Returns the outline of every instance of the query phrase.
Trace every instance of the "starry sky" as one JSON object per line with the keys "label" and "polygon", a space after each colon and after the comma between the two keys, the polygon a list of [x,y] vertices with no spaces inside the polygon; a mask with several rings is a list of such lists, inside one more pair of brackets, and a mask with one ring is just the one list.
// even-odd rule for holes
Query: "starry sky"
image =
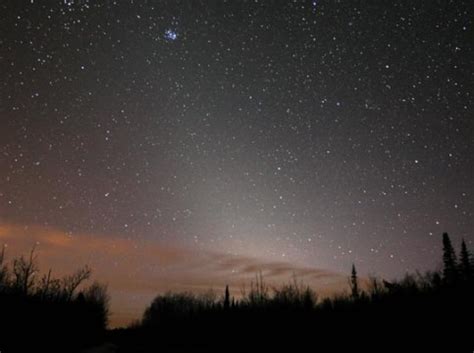
{"label": "starry sky", "polygon": [[[474,123],[472,113],[474,88],[473,1],[463,0],[404,1],[398,0],[239,1],[63,0],[8,0],[0,2],[0,235],[9,240],[23,238],[25,244],[47,231],[50,244],[64,244],[64,237],[83,244],[102,244],[101,255],[133,272],[140,266],[127,255],[155,243],[194,254],[217,254],[255,261],[347,273],[353,261],[362,273],[396,276],[417,269],[423,270],[439,265],[441,232],[448,231],[457,246],[462,238],[473,244]],[[122,244],[119,256],[112,251],[114,244]]]}

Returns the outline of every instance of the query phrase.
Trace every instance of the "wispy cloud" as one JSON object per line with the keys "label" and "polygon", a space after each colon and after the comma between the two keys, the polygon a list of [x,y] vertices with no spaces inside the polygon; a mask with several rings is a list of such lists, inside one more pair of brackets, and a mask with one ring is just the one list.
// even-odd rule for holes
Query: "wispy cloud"
{"label": "wispy cloud", "polygon": [[207,251],[196,251],[181,247],[174,247],[159,242],[145,241],[134,241],[110,235],[77,234],[73,236],[56,228],[37,226],[23,226],[8,224],[0,224],[0,242],[7,245],[7,259],[27,252],[36,244],[41,269],[45,271],[51,267],[58,277],[68,273],[86,264],[93,268],[95,279],[108,283],[112,300],[112,325],[118,326],[139,317],[146,306],[158,293],[169,291],[184,291],[203,292],[212,288],[219,291],[228,283],[234,295],[239,295],[243,286],[248,284],[260,272],[269,286],[290,281],[294,277],[317,290],[323,296],[342,289],[347,284],[345,276],[326,270],[298,266],[282,262],[272,262],[244,256],[226,254]]}

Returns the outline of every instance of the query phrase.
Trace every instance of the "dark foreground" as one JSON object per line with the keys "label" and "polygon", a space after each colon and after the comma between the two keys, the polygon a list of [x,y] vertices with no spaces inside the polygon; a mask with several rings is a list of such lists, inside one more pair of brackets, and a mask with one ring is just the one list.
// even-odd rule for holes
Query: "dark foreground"
{"label": "dark foreground", "polygon": [[91,329],[69,323],[62,326],[49,322],[47,313],[41,318],[32,319],[35,329],[28,323],[14,327],[14,332],[2,323],[1,351],[6,352],[222,352],[269,352],[276,351],[299,352],[322,352],[348,350],[384,352],[394,350],[404,352],[418,350],[425,352],[472,352],[474,348],[474,337],[472,333],[472,321],[474,317],[473,297],[474,291],[469,287],[431,289],[427,292],[415,288],[401,287],[381,290],[377,293],[361,294],[359,298],[343,297],[325,301],[313,307],[305,307],[304,301],[286,306],[282,302],[277,305],[271,302],[223,306],[219,304],[210,309],[173,313],[174,317],[162,314],[160,319],[145,321],[133,328],[112,330],[91,336]]}
{"label": "dark foreground", "polygon": [[335,309],[321,309],[316,311],[302,312],[230,312],[225,315],[219,315],[190,319],[185,321],[132,329],[111,331],[108,338],[117,347],[116,352],[266,352],[277,351],[300,352],[321,352],[346,350],[383,352],[395,349],[406,352],[416,348],[425,351],[472,352],[474,348],[474,337],[472,333],[473,307],[469,298],[455,294],[445,293],[441,296],[421,297],[414,298],[410,297],[378,302],[363,302]]}
{"label": "dark foreground", "polygon": [[0,257],[0,353],[21,352],[87,352],[91,353],[122,352],[130,353],[151,352],[323,352],[341,351],[458,352],[474,352],[473,322],[474,318],[474,262],[464,242],[458,260],[446,232],[443,236],[443,271],[411,275],[393,283],[373,278],[361,290],[354,265],[349,280],[350,293],[329,299],[319,300],[312,288],[296,282],[270,289],[260,274],[250,286],[250,290],[237,300],[231,297],[227,287],[221,297],[213,293],[198,295],[190,293],[170,293],[158,295],[146,310],[140,322],[126,329],[107,330],[108,298],[106,287],[97,283],[79,288],[80,284],[90,276],[88,267],[62,279],[51,278],[51,271],[40,279],[36,276],[37,270],[33,248],[29,258],[21,257],[13,260],[11,265],[3,263],[3,252]]}

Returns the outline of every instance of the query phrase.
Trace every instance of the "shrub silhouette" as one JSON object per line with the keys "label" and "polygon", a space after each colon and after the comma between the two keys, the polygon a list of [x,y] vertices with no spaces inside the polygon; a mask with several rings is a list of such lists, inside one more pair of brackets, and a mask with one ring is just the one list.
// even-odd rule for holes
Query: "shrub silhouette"
{"label": "shrub silhouette", "polygon": [[210,311],[218,307],[218,302],[215,293],[211,291],[200,295],[189,292],[173,293],[169,292],[156,297],[151,304],[145,311],[142,322],[146,326],[155,326],[160,324],[192,319],[192,318]]}
{"label": "shrub silhouette", "polygon": [[273,288],[273,295],[270,301],[271,305],[281,310],[310,310],[314,309],[317,303],[317,294],[308,286],[306,286],[302,283],[298,283],[295,277],[292,283],[282,285],[282,286]]}
{"label": "shrub silhouette", "polygon": [[[44,349],[51,352],[65,350],[64,342],[67,342],[66,351],[73,352],[99,341],[105,333],[108,316],[109,299],[106,286],[95,282],[90,286],[78,291],[79,287],[91,276],[91,270],[87,267],[81,268],[73,274],[60,279],[53,278],[51,269],[40,278],[35,246],[27,257],[21,256],[13,259],[10,266],[5,261],[5,246],[0,257],[0,329],[2,333],[1,344],[4,351],[21,352],[31,350]],[[15,339],[20,332],[28,338],[24,340]],[[61,336],[61,341],[55,338]]]}

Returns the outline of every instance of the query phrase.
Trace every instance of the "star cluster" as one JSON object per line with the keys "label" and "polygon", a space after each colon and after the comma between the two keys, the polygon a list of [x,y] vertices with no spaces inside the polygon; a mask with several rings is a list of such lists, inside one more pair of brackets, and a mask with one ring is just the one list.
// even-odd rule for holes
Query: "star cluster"
{"label": "star cluster", "polygon": [[473,184],[474,126],[472,110],[474,52],[472,42],[473,9],[469,1],[382,1],[362,3],[351,1],[7,1],[1,3],[0,42],[0,213],[2,223],[33,224],[58,227],[72,234],[87,232],[102,237],[126,238],[134,242],[153,239],[203,250],[213,250],[345,271],[353,261],[363,270],[396,276],[408,270],[432,266],[438,258],[440,233],[449,230],[455,240],[473,241]]}

